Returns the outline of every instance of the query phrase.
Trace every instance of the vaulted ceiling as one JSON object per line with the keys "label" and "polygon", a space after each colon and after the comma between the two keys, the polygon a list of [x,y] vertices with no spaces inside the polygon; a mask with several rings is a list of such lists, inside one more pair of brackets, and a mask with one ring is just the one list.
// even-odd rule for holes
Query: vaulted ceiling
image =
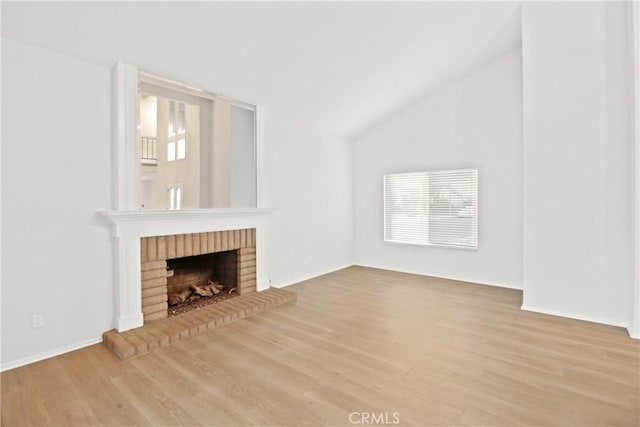
{"label": "vaulted ceiling", "polygon": [[35,45],[77,58],[108,65],[118,61],[134,64],[144,70],[281,111],[286,108],[292,126],[316,129],[342,136],[355,135],[452,76],[460,73],[480,57],[518,43],[519,34],[510,23],[519,22],[519,4],[513,2],[151,2],[2,2],[2,36]]}

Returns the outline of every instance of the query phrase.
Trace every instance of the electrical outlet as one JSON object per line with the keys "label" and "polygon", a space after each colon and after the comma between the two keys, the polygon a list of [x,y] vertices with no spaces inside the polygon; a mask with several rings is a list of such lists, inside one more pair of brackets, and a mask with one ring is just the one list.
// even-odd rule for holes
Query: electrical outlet
{"label": "electrical outlet", "polygon": [[44,315],[42,314],[36,314],[32,316],[32,328],[40,328],[44,327]]}

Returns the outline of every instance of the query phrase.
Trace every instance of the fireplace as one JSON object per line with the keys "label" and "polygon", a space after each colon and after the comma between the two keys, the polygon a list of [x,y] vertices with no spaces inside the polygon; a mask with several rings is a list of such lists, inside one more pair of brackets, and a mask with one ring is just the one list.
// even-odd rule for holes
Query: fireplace
{"label": "fireplace", "polygon": [[[158,211],[109,211],[100,213],[112,226],[112,236],[114,240],[114,328],[103,335],[105,344],[123,360],[139,356],[179,341],[225,325],[231,322],[259,313],[270,308],[296,300],[295,293],[270,287],[266,257],[268,218],[273,209],[221,209]],[[203,280],[198,274],[208,277],[207,269],[212,259],[214,272],[223,268],[227,272],[208,280],[221,282],[223,289],[232,289],[233,283],[239,297],[211,304],[169,318],[169,293],[175,293],[174,280],[177,274],[189,275],[189,272],[177,273],[184,263],[205,254],[205,267],[195,267],[196,281],[201,284]]]}
{"label": "fireplace", "polygon": [[169,317],[195,309],[199,309],[213,303],[225,300],[239,295],[237,284],[237,250],[233,250],[167,260],[167,278],[168,312]]}
{"label": "fireplace", "polygon": [[[242,293],[260,292],[270,288],[268,264],[264,255],[268,242],[268,221],[274,209],[258,208],[235,208],[228,209],[170,210],[148,211],[104,211],[99,214],[110,225],[114,244],[113,260],[114,294],[113,326],[120,333],[144,326],[144,320],[162,319],[167,314],[166,263],[169,259],[238,249],[239,289]],[[144,315],[142,310],[144,297]]]}
{"label": "fireplace", "polygon": [[177,314],[238,295],[245,295],[256,291],[256,230],[252,228],[148,237],[141,237],[140,242],[142,309],[145,323]]}

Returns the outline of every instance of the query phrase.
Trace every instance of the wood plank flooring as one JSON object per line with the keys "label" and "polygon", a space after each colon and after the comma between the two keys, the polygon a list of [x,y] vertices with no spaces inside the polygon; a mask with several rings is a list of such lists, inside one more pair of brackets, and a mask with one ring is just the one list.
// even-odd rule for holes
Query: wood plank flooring
{"label": "wood plank flooring", "polygon": [[281,306],[128,361],[122,361],[101,344],[2,373],[2,426],[175,425],[236,426],[245,425],[327,425],[382,424],[399,420],[399,425],[438,426],[638,426],[640,422],[640,342],[630,339],[624,329],[521,311],[521,291],[511,290],[359,267],[351,267],[289,287],[298,294],[298,301]]}

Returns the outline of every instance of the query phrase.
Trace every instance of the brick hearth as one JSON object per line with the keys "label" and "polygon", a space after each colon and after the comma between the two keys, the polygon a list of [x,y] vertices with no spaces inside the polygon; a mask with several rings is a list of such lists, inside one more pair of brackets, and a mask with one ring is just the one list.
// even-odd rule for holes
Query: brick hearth
{"label": "brick hearth", "polygon": [[212,330],[232,322],[258,313],[270,308],[296,300],[296,293],[285,290],[272,288],[261,292],[254,292],[247,295],[243,295],[176,316],[160,320],[152,321],[139,328],[120,333],[115,330],[108,331],[103,336],[103,341],[120,359],[125,360],[142,355],[184,339]]}

